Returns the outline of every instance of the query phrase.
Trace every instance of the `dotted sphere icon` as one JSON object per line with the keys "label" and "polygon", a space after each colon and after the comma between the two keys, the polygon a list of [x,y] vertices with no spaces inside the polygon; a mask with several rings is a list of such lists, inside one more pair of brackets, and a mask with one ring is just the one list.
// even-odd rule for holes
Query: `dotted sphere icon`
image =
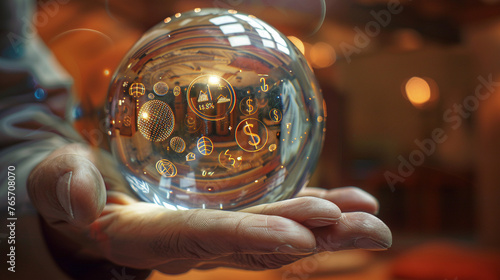
{"label": "dotted sphere icon", "polygon": [[138,115],[138,124],[139,130],[145,138],[151,141],[158,142],[166,140],[171,134],[174,128],[175,120],[174,115],[171,108],[164,102],[157,100],[152,100],[145,103],[141,108]]}

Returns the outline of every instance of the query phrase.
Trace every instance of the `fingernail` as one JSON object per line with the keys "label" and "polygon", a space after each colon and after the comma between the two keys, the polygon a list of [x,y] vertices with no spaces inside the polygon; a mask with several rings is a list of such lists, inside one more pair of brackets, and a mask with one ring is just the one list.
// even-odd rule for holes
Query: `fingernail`
{"label": "fingernail", "polygon": [[74,219],[73,208],[72,210],[70,191],[72,175],[72,171],[65,173],[58,181],[56,187],[56,194],[59,202],[67,214],[73,219]]}
{"label": "fingernail", "polygon": [[315,227],[319,227],[337,224],[339,220],[340,219],[328,218],[311,218],[306,220],[307,225],[313,226]]}
{"label": "fingernail", "polygon": [[314,249],[302,249],[296,248],[291,245],[282,245],[275,249],[277,250],[274,251],[281,253],[296,255],[305,255],[313,253]]}
{"label": "fingernail", "polygon": [[382,243],[374,240],[370,238],[360,238],[354,241],[356,242],[354,243],[355,247],[359,249],[376,250],[387,250],[389,246]]}

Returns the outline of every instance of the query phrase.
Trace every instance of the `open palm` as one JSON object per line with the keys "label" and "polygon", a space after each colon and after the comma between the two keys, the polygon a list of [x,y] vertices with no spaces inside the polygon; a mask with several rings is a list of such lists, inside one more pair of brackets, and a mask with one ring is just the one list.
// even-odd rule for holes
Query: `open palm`
{"label": "open palm", "polygon": [[110,161],[93,153],[92,149],[82,144],[73,144],[58,149],[34,169],[29,178],[28,187],[32,201],[45,221],[47,240],[63,255],[76,255],[78,260],[106,260],[118,265],[139,269],[155,269],[168,274],[182,273],[194,268],[208,269],[222,266],[254,270],[277,268],[318,252],[352,249],[384,250],[391,246],[392,240],[391,233],[387,226],[372,214],[378,211],[378,203],[373,197],[361,190],[353,187],[330,190],[308,188],[302,191],[298,198],[267,204],[259,205],[233,212],[201,209],[174,211],[152,204],[139,202],[126,193],[115,191],[125,185]]}

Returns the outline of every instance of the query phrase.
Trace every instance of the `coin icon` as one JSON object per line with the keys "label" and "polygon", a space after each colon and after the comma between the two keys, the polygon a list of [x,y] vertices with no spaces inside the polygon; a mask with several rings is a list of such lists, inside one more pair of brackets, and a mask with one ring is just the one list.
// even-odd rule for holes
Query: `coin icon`
{"label": "coin icon", "polygon": [[257,105],[256,99],[252,97],[244,97],[240,103],[240,109],[241,113],[245,115],[249,115],[254,114],[257,110],[258,106]]}
{"label": "coin icon", "polygon": [[272,152],[276,150],[277,149],[277,145],[275,144],[271,144],[268,149],[269,149],[270,152]]}
{"label": "coin icon", "polygon": [[268,132],[267,128],[264,123],[257,119],[253,118],[249,118],[241,121],[238,125],[236,129],[235,138],[239,147],[248,152],[256,152],[260,150],[267,144],[268,138]]}
{"label": "coin icon", "polygon": [[173,92],[174,96],[176,96],[180,95],[181,91],[181,90],[180,86],[176,86],[175,88],[174,86]]}
{"label": "coin icon", "polygon": [[193,114],[187,114],[184,120],[187,130],[189,133],[193,133],[197,131],[201,128],[202,124],[201,120]]}
{"label": "coin icon", "polygon": [[271,120],[275,122],[280,122],[282,118],[282,114],[279,110],[274,108],[274,109],[271,110],[269,114]]}
{"label": "coin icon", "polygon": [[242,159],[242,157],[237,155],[234,151],[231,151],[228,149],[224,151],[219,153],[219,163],[224,167],[229,169],[233,168],[237,168],[241,165]]}
{"label": "coin icon", "polygon": [[157,82],[153,87],[154,92],[158,95],[161,96],[162,96],[168,93],[169,87],[166,83],[162,82]]}

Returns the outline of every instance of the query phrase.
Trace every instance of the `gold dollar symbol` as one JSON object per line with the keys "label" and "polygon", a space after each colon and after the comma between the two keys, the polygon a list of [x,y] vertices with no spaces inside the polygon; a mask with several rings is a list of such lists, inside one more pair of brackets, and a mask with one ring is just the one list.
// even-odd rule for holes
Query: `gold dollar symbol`
{"label": "gold dollar symbol", "polygon": [[269,115],[270,118],[275,122],[280,122],[281,120],[281,112],[276,109],[272,109]]}
{"label": "gold dollar symbol", "polygon": [[251,140],[247,142],[251,145],[255,147],[255,149],[258,149],[258,144],[259,144],[261,140],[259,136],[251,131],[251,127],[253,127],[253,124],[249,124],[248,122],[245,122],[246,124],[243,129],[244,133],[249,136]]}
{"label": "gold dollar symbol", "polygon": [[250,104],[254,101],[250,98],[246,101],[247,109],[248,114],[251,114],[252,113],[254,108],[254,107]]}
{"label": "gold dollar symbol", "polygon": [[265,78],[261,78],[260,80],[261,84],[262,82],[261,89],[263,92],[267,92],[269,90],[269,86],[266,84],[266,80]]}
{"label": "gold dollar symbol", "polygon": [[224,154],[227,156],[228,156],[228,161],[232,162],[230,164],[233,168],[235,165],[236,160],[233,157],[232,159],[232,155],[230,154],[228,154],[229,150],[229,149],[227,149]]}

